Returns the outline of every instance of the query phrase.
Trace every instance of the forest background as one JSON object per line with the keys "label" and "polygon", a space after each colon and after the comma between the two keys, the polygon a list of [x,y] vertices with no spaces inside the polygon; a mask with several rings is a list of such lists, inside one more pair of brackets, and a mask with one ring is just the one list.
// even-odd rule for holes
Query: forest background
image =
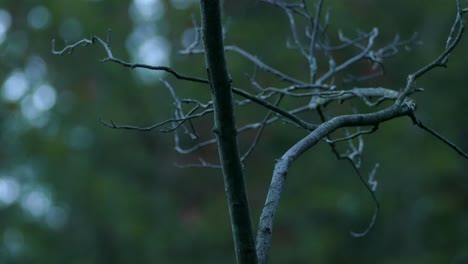
{"label": "forest background", "polygon": [[[167,74],[128,69],[115,64],[98,62],[106,53],[100,46],[78,49],[70,56],[54,56],[51,52],[51,40],[55,38],[57,47],[95,34],[104,38],[111,27],[112,31],[111,45],[115,56],[130,61],[158,65],[169,65],[180,72],[195,76],[206,75],[203,55],[179,55],[177,51],[186,48],[194,36],[192,16],[200,20],[197,1],[171,0],[95,1],[24,1],[0,0],[0,263],[234,263],[234,257],[222,177],[220,170],[205,168],[179,169],[174,164],[196,163],[198,156],[216,162],[217,152],[210,148],[189,156],[179,155],[173,149],[173,134],[114,130],[101,125],[100,118],[120,124],[147,126],[172,117],[173,105],[170,93],[158,79],[162,78],[172,85],[180,96],[208,100],[209,94],[203,88],[178,80]],[[374,229],[362,239],[349,236],[349,230],[364,230],[371,218],[374,206],[372,199],[347,162],[337,160],[325,144],[319,144],[293,165],[280,206],[273,236],[271,263],[468,263],[468,163],[451,149],[416,127],[405,117],[382,125],[376,133],[366,137],[364,166],[369,172],[377,161],[380,165],[376,177],[379,182],[377,196],[382,207]],[[406,84],[406,76],[435,58],[443,48],[455,13],[455,1],[435,0],[393,1],[346,0],[325,2],[324,7],[330,10],[330,37],[338,43],[338,29],[349,36],[378,27],[380,31],[379,43],[385,44],[399,34],[404,40],[416,32],[421,43],[385,61],[385,75],[365,83],[370,86],[398,89]],[[237,45],[295,76],[303,76],[307,71],[296,52],[285,47],[290,35],[286,16],[280,10],[256,1],[241,0],[224,2],[224,20],[227,33],[225,43]],[[451,57],[448,69],[437,69],[417,82],[426,92],[416,96],[419,118],[464,149],[468,149],[468,120],[464,111],[468,92],[466,84],[468,50],[465,37]],[[293,143],[304,136],[303,132],[280,124],[267,129],[257,147],[245,164],[248,189],[255,228],[265,197],[275,160]],[[236,85],[246,87],[251,84],[245,73],[252,74],[255,66],[243,59],[228,52],[228,67]],[[212,118],[208,116],[194,124],[198,134],[211,138]],[[249,122],[258,108],[237,109],[239,125]],[[254,134],[240,136],[241,147],[245,147]],[[260,79],[264,83],[274,85],[278,80]]]}

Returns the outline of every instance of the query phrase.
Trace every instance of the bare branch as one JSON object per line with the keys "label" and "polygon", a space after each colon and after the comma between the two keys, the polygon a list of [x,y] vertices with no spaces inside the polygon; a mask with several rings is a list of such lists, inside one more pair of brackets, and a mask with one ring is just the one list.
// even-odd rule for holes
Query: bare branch
{"label": "bare branch", "polygon": [[[369,176],[368,185],[364,180],[361,173],[360,169],[361,159],[363,147],[363,142],[362,135],[358,135],[359,139],[359,145],[357,149],[354,145],[352,138],[348,139],[349,145],[353,152],[346,154],[340,154],[337,149],[336,145],[328,136],[324,138],[327,140],[332,151],[336,156],[339,160],[344,159],[349,161],[359,178],[361,182],[369,192],[375,204],[375,208],[374,213],[368,226],[363,232],[358,232],[350,231],[350,234],[354,237],[362,237],[368,234],[374,225],[380,208],[380,204],[375,194],[377,183],[374,179],[378,163],[371,172]],[[318,113],[322,121],[326,121],[325,117],[320,108],[318,108]],[[347,129],[345,129],[346,135],[350,136]],[[360,128],[358,126],[358,133],[360,132]],[[374,126],[375,129],[378,126]],[[358,158],[356,161],[356,157]]]}
{"label": "bare branch", "polygon": [[329,78],[338,72],[339,72],[347,68],[351,65],[364,58],[367,56],[371,49],[374,43],[375,38],[378,36],[378,30],[379,29],[375,28],[371,31],[368,41],[368,45],[367,46],[362,52],[355,56],[349,59],[340,65],[333,69],[331,69],[317,80],[317,83],[322,83]]}
{"label": "bare branch", "polygon": [[[427,72],[437,67],[445,67],[448,60],[448,56],[459,43],[464,32],[464,18],[460,0],[457,0],[457,15],[448,38],[445,51],[437,58],[431,63],[420,69],[413,74],[415,79],[423,75]],[[455,38],[452,42],[452,36],[455,35]]]}
{"label": "bare branch", "polygon": [[378,168],[380,167],[380,164],[378,163],[376,163],[372,171],[370,172],[369,177],[368,183],[371,188],[372,191],[375,192],[377,188],[378,184],[378,181],[374,179]]}
{"label": "bare branch", "polygon": [[[186,80],[195,82],[208,84],[208,80],[196,77],[185,76],[180,74],[168,66],[154,66],[136,63],[129,63],[114,57],[111,50],[109,43],[94,35],[92,35],[90,39],[82,39],[74,44],[68,45],[59,51],[55,50],[55,40],[52,40],[52,53],[56,55],[63,55],[66,51],[70,54],[76,47],[83,46],[87,46],[94,43],[97,40],[106,50],[108,57],[101,60],[102,62],[111,61],[132,69],[137,68],[143,68],[151,70],[162,70],[170,73],[178,79]],[[242,96],[275,112],[291,120],[291,121],[308,130],[313,130],[316,126],[308,123],[293,115],[269,103],[250,94],[239,88],[232,87],[233,92]],[[112,128],[133,129],[144,131],[149,131],[162,125],[160,123],[145,128],[141,128],[130,126],[117,126],[115,127],[111,124],[103,123]],[[307,85],[298,81],[297,81],[299,85]],[[168,119],[164,124],[170,122]],[[109,40],[109,36],[106,38]],[[279,75],[281,74],[278,70]]]}
{"label": "bare branch", "polygon": [[337,139],[331,140],[327,138],[324,138],[324,140],[328,143],[335,143],[343,141],[345,141],[353,139],[362,135],[369,134],[373,133],[374,132],[378,129],[378,126],[374,126],[372,129],[361,131],[359,131],[351,135],[349,135],[345,137]]}
{"label": "bare branch", "polygon": [[[286,74],[268,65],[261,60],[257,57],[238,47],[237,46],[229,45],[230,46],[225,46],[225,50],[233,52],[238,54],[247,59],[253,63],[258,67],[263,70],[272,74],[278,77],[282,80],[295,84],[300,85],[306,85],[306,83],[289,76]],[[182,54],[198,54],[203,53],[206,51],[203,49],[192,49],[192,50],[186,52],[184,51],[180,53]]]}
{"label": "bare branch", "polygon": [[345,43],[335,46],[324,46],[323,48],[328,51],[335,51],[344,49],[351,46],[355,46],[358,43],[366,39],[368,39],[370,34],[358,34],[360,35],[356,38],[352,40],[350,40],[346,38],[344,38],[343,32],[340,30],[338,32],[339,37],[342,41],[343,39],[347,40],[343,42]]}
{"label": "bare branch", "polygon": [[[66,51],[70,55],[76,47],[81,46],[87,46],[91,44],[94,44],[96,40],[105,48],[108,57],[102,59],[101,62],[111,61],[119,64],[125,67],[128,67],[132,69],[137,68],[143,68],[153,70],[159,70],[167,72],[171,74],[178,79],[196,82],[201,83],[208,83],[208,80],[196,77],[192,77],[181,74],[174,70],[170,67],[166,66],[154,66],[145,64],[135,63],[129,63],[122,60],[114,57],[111,50],[109,42],[107,42],[96,36],[92,35],[90,39],[83,39],[75,43],[76,44],[67,45],[60,51],[55,50],[55,40],[52,40],[52,53],[55,55],[63,55]],[[110,38],[108,34],[107,40],[109,41]]]}
{"label": "bare branch", "polygon": [[312,130],[316,128],[318,126],[309,123],[290,113],[280,108],[279,108],[272,104],[264,100],[262,100],[244,91],[244,90],[233,88],[233,92],[258,103],[275,112],[287,118],[301,127],[307,130]]}
{"label": "bare branch", "polygon": [[[457,0],[457,11],[456,18],[453,24],[448,37],[445,50],[432,62],[426,65],[418,70],[414,73],[409,75],[405,89],[401,93],[396,102],[396,103],[400,104],[404,101],[406,97],[414,91],[415,83],[416,79],[420,77],[433,69],[439,67],[446,67],[448,60],[449,55],[459,43],[464,32],[464,12],[461,6],[460,0]],[[456,30],[456,34],[454,40],[452,41],[452,37],[455,33]]]}
{"label": "bare branch", "polygon": [[[320,0],[316,9],[316,12],[315,19],[312,26],[313,27],[311,39],[309,49],[308,59],[310,67],[310,83],[314,83],[315,81],[316,76],[317,72],[317,62],[315,54],[315,47],[317,40],[317,32],[319,29],[319,20],[323,4],[323,0]],[[311,24],[312,23],[312,19],[310,19]]]}
{"label": "bare branch", "polygon": [[[189,154],[209,145],[217,143],[215,138],[200,142],[196,144],[189,148],[181,148],[180,143],[179,137],[177,131],[175,131],[174,134],[175,149],[177,153],[184,154]],[[256,129],[260,129],[265,126],[272,124],[282,119],[278,117],[270,117],[267,121],[263,121],[256,123],[250,123],[243,126],[237,129],[237,133],[240,134],[250,130]],[[303,106],[289,111],[290,114],[295,114],[311,110],[307,106]],[[298,125],[295,123],[291,123],[293,124]],[[287,120],[282,120],[285,121]]]}
{"label": "bare branch", "polygon": [[350,231],[350,235],[357,238],[359,237],[363,237],[367,235],[372,229],[375,224],[380,208],[381,207],[376,207],[374,211],[373,215],[370,222],[365,230],[361,232],[358,232]]}
{"label": "bare branch", "polygon": [[[252,143],[246,152],[242,155],[241,160],[244,161],[252,152],[258,143],[266,125],[272,114],[272,111],[269,111],[263,120],[260,124],[259,129]],[[283,96],[281,95],[280,95],[275,103],[275,105],[278,105],[280,102]]]}
{"label": "bare branch", "polygon": [[367,235],[372,229],[375,224],[380,208],[380,204],[375,194],[375,192],[377,185],[377,181],[374,180],[374,177],[379,164],[376,164],[373,169],[369,175],[369,179],[368,182],[365,181],[358,166],[354,163],[353,159],[351,157],[347,159],[352,163],[352,164],[361,182],[365,187],[370,194],[374,202],[375,206],[374,212],[370,222],[365,230],[361,232],[350,231],[350,234],[354,237],[362,237]]}
{"label": "bare branch", "polygon": [[265,263],[268,258],[271,241],[273,222],[279,203],[280,198],[284,187],[286,176],[292,163],[306,151],[332,132],[341,127],[377,125],[385,121],[411,114],[415,109],[415,105],[408,101],[406,104],[398,105],[395,104],[388,108],[373,113],[365,114],[359,114],[347,115],[335,117],[321,124],[317,128],[304,138],[291,147],[281,158],[276,161],[275,167],[272,178],[267,197],[260,219],[259,227],[257,233],[257,252],[259,259],[259,263]]}
{"label": "bare branch", "polygon": [[165,133],[174,131],[177,128],[185,122],[191,119],[198,118],[213,112],[213,109],[207,109],[197,114],[193,114],[185,116],[180,118],[176,118],[168,119],[164,121],[146,127],[142,127],[127,125],[116,125],[111,119],[110,123],[105,122],[101,117],[100,121],[101,123],[106,126],[110,128],[116,129],[120,129],[135,130],[148,132],[161,127],[167,124],[174,123],[176,123],[176,125],[172,127],[168,128],[162,129],[159,131]]}
{"label": "bare branch", "polygon": [[194,40],[185,50],[180,50],[179,53],[182,54],[187,54],[191,53],[191,51],[195,49],[199,46],[200,46],[201,34],[201,27],[198,26],[195,16],[192,16],[192,23],[194,27],[195,32],[196,32]]}
{"label": "bare branch", "polygon": [[191,168],[207,168],[216,169],[220,169],[222,168],[221,165],[217,164],[210,163],[201,158],[199,158],[199,162],[201,163],[196,163],[184,164],[174,163],[175,166],[182,169]]}
{"label": "bare branch", "polygon": [[[112,120],[108,123],[101,119],[100,120],[101,123],[110,128],[117,129],[123,129],[143,131],[151,131],[158,128],[162,128],[158,131],[164,133],[171,132],[182,126],[183,127],[185,122],[189,122],[193,119],[199,118],[213,112],[213,106],[212,102],[204,104],[196,100],[184,100],[184,102],[196,104],[185,114],[183,111],[182,106],[182,102],[177,96],[173,88],[165,80],[160,80],[170,92],[174,100],[175,104],[175,109],[174,118],[163,121],[147,127],[142,127],[126,125],[116,125]],[[185,132],[190,135],[194,139],[198,137],[186,128],[184,127]],[[172,124],[172,126],[163,128],[166,124]],[[195,113],[200,109],[205,109],[201,112]]]}
{"label": "bare branch", "polygon": [[421,122],[414,114],[410,115],[410,116],[414,124],[429,133],[435,137],[440,140],[454,150],[460,155],[466,159],[468,159],[468,154],[465,152],[459,147],[434,130],[429,127],[428,127]]}
{"label": "bare branch", "polygon": [[55,39],[52,39],[52,46],[51,50],[52,54],[57,55],[63,55],[66,53],[70,55],[72,54],[75,48],[80,47],[80,46],[85,47],[94,43],[93,39],[92,38],[90,39],[83,39],[73,44],[69,45],[65,42],[66,46],[61,50],[56,50],[55,47]]}
{"label": "bare branch", "polygon": [[281,1],[275,0],[259,0],[262,2],[270,4],[281,8],[284,10],[289,9],[294,12],[304,17],[309,18],[309,14],[303,11],[303,10],[305,7],[305,1],[302,1],[302,3],[289,3]]}

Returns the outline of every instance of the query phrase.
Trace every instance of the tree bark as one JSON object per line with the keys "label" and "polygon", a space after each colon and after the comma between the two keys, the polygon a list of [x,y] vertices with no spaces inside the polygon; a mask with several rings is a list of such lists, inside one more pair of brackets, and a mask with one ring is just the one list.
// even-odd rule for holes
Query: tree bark
{"label": "tree bark", "polygon": [[217,138],[218,146],[230,216],[232,230],[236,255],[237,263],[257,263],[257,260],[250,212],[242,166],[239,153],[237,139],[237,133],[234,114],[233,99],[231,88],[231,80],[228,74],[224,51],[221,20],[220,0],[201,0],[201,11],[203,40],[205,48],[205,56],[212,97],[214,104],[214,112],[215,124],[214,131]]}
{"label": "tree bark", "polygon": [[346,127],[377,125],[383,122],[399,117],[409,115],[415,111],[415,102],[408,100],[402,104],[395,104],[385,109],[373,113],[363,114],[346,115],[335,117],[323,123],[305,137],[290,148],[281,158],[276,161],[275,167],[264,207],[260,219],[259,226],[257,232],[257,245],[258,263],[263,264],[267,264],[270,251],[273,226],[273,222],[278,208],[281,195],[283,191],[287,174],[292,163],[305,152],[314,146],[322,139],[339,128]]}

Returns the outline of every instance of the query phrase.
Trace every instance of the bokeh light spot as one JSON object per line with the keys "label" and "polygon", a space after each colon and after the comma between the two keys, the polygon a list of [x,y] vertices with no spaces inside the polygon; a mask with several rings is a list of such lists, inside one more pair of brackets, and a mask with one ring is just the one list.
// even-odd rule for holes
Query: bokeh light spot
{"label": "bokeh light spot", "polygon": [[61,37],[65,40],[74,40],[79,38],[82,34],[82,28],[80,23],[77,19],[73,18],[69,18],[62,23],[59,30],[60,34]]}
{"label": "bokeh light spot", "polygon": [[24,71],[28,78],[32,81],[42,81],[46,78],[47,68],[45,61],[39,56],[31,56],[28,60]]}
{"label": "bokeh light spot", "polygon": [[51,86],[47,84],[43,84],[34,92],[33,97],[33,103],[36,108],[41,111],[46,111],[50,109],[55,105],[56,99],[56,94],[55,89]]}
{"label": "bokeh light spot", "polygon": [[24,73],[20,71],[14,71],[5,81],[3,85],[2,94],[3,98],[9,101],[13,102],[17,101],[25,95],[29,88],[29,83]]}
{"label": "bokeh light spot", "polygon": [[[136,60],[140,63],[146,64],[154,66],[161,65],[168,66],[169,60],[170,46],[164,38],[155,36],[144,41],[138,48],[136,56]],[[160,77],[163,72],[159,71],[139,70],[134,72],[140,80],[146,83],[151,83],[157,81]]]}
{"label": "bokeh light spot", "polygon": [[11,25],[11,16],[8,11],[4,10],[5,9],[0,9],[0,45],[6,38],[6,34]]}
{"label": "bokeh light spot", "polygon": [[165,7],[163,2],[159,0],[134,0],[133,4],[131,5],[129,10],[131,18],[136,22],[154,21],[160,19],[164,15],[165,11]]}
{"label": "bokeh light spot", "polygon": [[11,204],[16,201],[19,195],[20,189],[19,185],[16,180],[13,179],[9,177],[1,177],[0,180],[0,203],[5,206],[7,206]]}
{"label": "bokeh light spot", "polygon": [[168,61],[168,55],[170,48],[170,46],[164,38],[160,37],[153,37],[144,41],[141,45],[138,50],[138,61],[145,64],[154,65],[166,64]]}
{"label": "bokeh light spot", "polygon": [[30,26],[35,29],[42,29],[46,28],[49,24],[50,20],[50,13],[48,9],[46,7],[42,6],[37,6],[33,8],[32,8],[28,14],[28,15],[27,19]]}
{"label": "bokeh light spot", "polygon": [[21,102],[21,112],[25,118],[29,119],[27,120],[32,120],[36,118],[40,115],[40,113],[39,109],[36,108],[33,103],[32,96],[28,95],[30,96],[25,97]]}
{"label": "bokeh light spot", "polygon": [[21,205],[24,210],[30,213],[33,217],[38,218],[44,216],[47,212],[51,206],[51,201],[44,191],[37,189],[32,191],[23,198],[21,202]]}

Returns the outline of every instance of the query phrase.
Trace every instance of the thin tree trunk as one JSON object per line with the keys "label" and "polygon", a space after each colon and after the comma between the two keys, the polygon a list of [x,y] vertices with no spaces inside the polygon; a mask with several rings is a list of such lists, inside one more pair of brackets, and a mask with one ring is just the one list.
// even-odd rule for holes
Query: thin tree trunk
{"label": "thin tree trunk", "polygon": [[237,263],[257,263],[257,260],[250,211],[246,191],[245,181],[237,143],[237,133],[234,115],[233,101],[231,87],[231,80],[228,74],[225,58],[221,23],[220,0],[201,0],[201,11],[203,35],[203,40],[205,48],[205,56],[208,74],[214,106],[215,125],[214,132],[216,133],[221,164],[224,177],[225,188],[228,204],[236,254]]}

